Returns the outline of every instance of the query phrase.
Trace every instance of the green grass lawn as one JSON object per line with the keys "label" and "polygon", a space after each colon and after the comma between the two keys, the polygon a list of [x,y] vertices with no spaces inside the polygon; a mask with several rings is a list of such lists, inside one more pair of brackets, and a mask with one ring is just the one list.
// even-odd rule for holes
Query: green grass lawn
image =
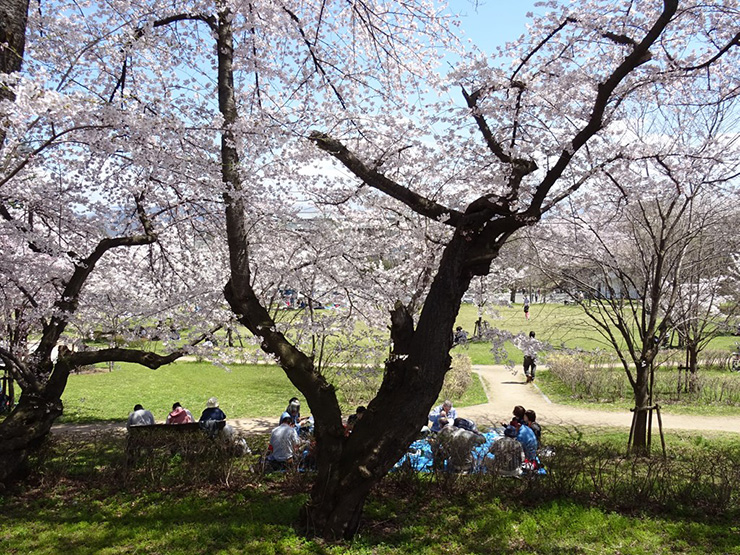
{"label": "green grass lawn", "polygon": [[405,495],[375,497],[368,503],[364,525],[352,544],[334,544],[302,537],[294,527],[304,496],[260,489],[240,491],[204,491],[182,494],[176,492],[114,493],[88,488],[77,491],[52,489],[51,495],[23,501],[6,501],[0,508],[5,520],[0,535],[6,553],[147,554],[152,553],[189,554],[222,553],[275,554],[345,554],[349,555],[510,553],[527,554],[681,554],[740,553],[737,536],[740,531],[736,522],[723,518],[679,519],[641,515],[623,515],[562,500],[545,503],[534,507],[519,506],[482,495],[435,495],[422,498]]}
{"label": "green grass lawn", "polygon": [[[527,334],[534,330],[538,339],[558,348],[562,347],[577,348],[589,351],[597,349],[612,351],[613,349],[595,330],[579,305],[565,305],[557,303],[531,304],[529,321],[525,319],[521,303],[508,306],[486,307],[483,319],[488,321],[491,327],[517,334]],[[456,323],[464,329],[472,336],[478,315],[477,307],[472,304],[462,304]],[[488,343],[471,343],[467,350],[474,364],[494,364]],[[740,340],[740,337],[727,335],[714,338],[707,348],[714,350],[732,351]],[[512,345],[507,345],[507,353],[516,363],[521,363],[522,357],[521,351]]]}
{"label": "green grass lawn", "polygon": [[[705,513],[684,499],[685,508],[652,509],[648,503],[639,509],[617,510],[600,503],[541,494],[555,475],[534,481],[505,479],[491,480],[484,475],[438,476],[399,473],[390,475],[370,494],[358,536],[351,542],[332,543],[304,537],[296,527],[311,475],[262,475],[251,472],[249,459],[235,459],[228,482],[204,480],[198,472],[213,462],[170,460],[169,465],[123,470],[123,436],[101,436],[58,438],[49,448],[49,457],[42,465],[33,467],[32,478],[22,490],[0,493],[0,542],[5,553],[153,554],[166,553],[346,554],[350,555],[515,553],[520,554],[740,554],[737,499],[728,508]],[[570,429],[547,430],[560,441],[556,450],[590,447],[592,456],[626,442],[626,432],[579,429],[576,437]],[[704,449],[726,449],[728,454],[737,449],[736,441],[721,435],[706,438],[700,434],[669,434],[667,440],[672,454],[692,452],[699,457]],[[588,488],[594,475],[585,470],[580,488]],[[627,479],[623,485],[640,483]],[[605,468],[595,464],[590,470]]]}
{"label": "green grass lawn", "polygon": [[[134,365],[116,364],[113,371],[71,376],[63,398],[65,410],[62,422],[122,421],[135,404],[140,403],[151,410],[158,421],[163,421],[175,400],[190,409],[197,419],[209,397],[216,396],[228,417],[235,418],[278,416],[293,395],[303,398],[278,367],[267,365],[231,365],[227,368],[208,363],[180,362],[154,371]],[[488,308],[483,317],[494,327],[517,333],[536,332],[538,338],[555,346],[579,347],[585,349],[606,348],[577,305],[533,304],[530,313],[530,320],[525,320],[521,305]],[[469,355],[473,364],[491,364],[496,363],[487,342],[471,342],[464,347],[458,346],[452,351]],[[560,391],[558,384],[547,378],[546,373],[541,373],[539,383],[556,402],[585,404],[589,401],[572,400],[567,392]],[[487,402],[482,386],[476,377],[472,386],[461,399],[453,399],[457,405],[463,406]],[[475,305],[463,304],[457,322],[472,335],[478,314]],[[730,350],[738,338],[728,336],[715,339],[710,348]],[[509,359],[517,365],[521,364],[522,352],[509,342],[506,346]],[[367,403],[369,398],[351,403],[340,397],[345,412],[351,412],[356,404]],[[696,409],[689,406],[678,410],[714,414],[711,409]],[[624,407],[631,406],[630,400],[624,400]],[[304,402],[304,414],[308,412]]]}
{"label": "green grass lawn", "polygon": [[[299,397],[303,404],[302,415],[310,413],[303,397],[289,381],[281,368],[270,365],[231,365],[227,368],[204,362],[177,362],[154,371],[134,364],[116,364],[112,371],[104,370],[96,373],[76,374],[70,377],[62,399],[65,407],[62,422],[124,421],[137,402],[152,411],[157,421],[164,421],[175,401],[190,409],[197,420],[209,397],[217,396],[221,407],[229,418],[279,417],[292,396]],[[458,407],[484,403],[488,400],[479,379],[475,374],[472,384],[460,398],[453,400]],[[344,412],[353,412],[355,407],[345,403]]]}

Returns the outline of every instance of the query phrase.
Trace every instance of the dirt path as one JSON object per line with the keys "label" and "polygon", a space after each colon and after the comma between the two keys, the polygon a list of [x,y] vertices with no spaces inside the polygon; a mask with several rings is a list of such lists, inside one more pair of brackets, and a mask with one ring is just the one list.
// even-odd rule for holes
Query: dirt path
{"label": "dirt path", "polygon": [[[512,408],[516,405],[521,405],[536,412],[538,421],[545,425],[596,426],[629,428],[631,424],[631,413],[626,411],[611,411],[580,408],[552,403],[541,391],[535,383],[526,385],[523,373],[519,370],[515,375],[504,366],[494,365],[476,365],[472,368],[482,379],[489,403],[461,408],[457,410],[459,416],[473,419],[479,426],[496,425],[511,419]],[[702,430],[740,433],[740,417],[735,416],[719,418],[715,416],[703,416],[671,414],[668,408],[661,412],[664,429]],[[277,425],[277,417],[271,418],[229,419],[229,423],[239,431],[245,433],[268,432]],[[51,430],[56,433],[93,432],[91,431],[114,430],[126,431],[124,424],[99,424],[58,424]]]}
{"label": "dirt path", "polygon": [[[534,383],[526,384],[524,375],[519,369],[515,375],[502,365],[490,366],[476,365],[472,368],[482,379],[489,403],[462,408],[457,411],[459,416],[472,418],[479,425],[494,424],[510,420],[512,416],[511,411],[515,405],[521,405],[536,412],[538,421],[545,425],[580,425],[630,428],[632,413],[625,411],[608,411],[574,407],[552,403]],[[664,429],[703,430],[721,431],[740,433],[740,417],[734,416],[719,418],[715,416],[706,416],[671,414],[669,408],[660,410]]]}

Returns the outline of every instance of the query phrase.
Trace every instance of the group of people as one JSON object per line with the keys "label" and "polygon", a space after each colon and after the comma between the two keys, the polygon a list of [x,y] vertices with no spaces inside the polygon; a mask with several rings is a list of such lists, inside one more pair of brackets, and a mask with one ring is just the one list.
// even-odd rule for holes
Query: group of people
{"label": "group of people", "polygon": [[270,470],[282,470],[293,464],[296,460],[309,458],[311,450],[310,432],[312,423],[311,417],[301,417],[300,410],[300,400],[296,397],[291,397],[285,410],[280,416],[278,426],[271,431],[270,439],[267,456],[265,458],[265,469]]}
{"label": "group of people", "polygon": [[[212,422],[224,422],[226,419],[226,415],[220,407],[217,397],[212,397],[206,402],[206,407],[203,411],[198,421],[199,423]],[[134,426],[138,426],[155,425],[155,420],[151,411],[146,409],[140,404],[136,404],[128,417],[127,424],[127,428]],[[180,402],[176,402],[172,405],[172,409],[168,414],[164,423],[169,425],[184,424],[195,422],[191,412],[182,406]]]}
{"label": "group of people", "polygon": [[[429,415],[429,432],[437,464],[453,472],[466,472],[472,470],[474,465],[473,450],[486,442],[485,436],[479,432],[472,421],[457,417],[457,413],[450,401],[446,400],[443,404],[435,407]],[[515,406],[512,419],[508,424],[502,422],[503,436],[492,443],[489,451],[493,456],[489,470],[498,474],[508,476],[519,476],[524,469],[535,470],[540,466],[537,454],[541,433],[541,427],[536,421],[536,413],[521,406]]]}
{"label": "group of people", "polygon": [[[478,431],[474,422],[457,416],[457,412],[450,400],[445,400],[442,404],[434,408],[428,416],[430,424],[425,430],[435,451],[435,460],[449,471],[458,472],[470,471],[473,467],[473,449],[487,442],[485,436]],[[513,417],[509,423],[502,422],[503,436],[492,443],[488,452],[494,455],[489,470],[501,475],[517,476],[525,469],[536,469],[538,465],[537,452],[541,434],[541,426],[537,423],[535,412],[516,405],[513,410]],[[268,452],[265,458],[266,470],[281,470],[298,462],[310,466],[312,457],[312,417],[301,417],[299,399],[293,396],[280,417],[278,425],[271,431]],[[223,432],[226,437],[233,437],[233,430],[225,423],[226,417],[216,398],[212,397],[208,401],[198,421],[207,432],[210,425],[214,434]],[[127,427],[155,425],[154,415],[138,403],[128,417]],[[171,425],[195,422],[191,412],[176,401],[167,417],[165,423]],[[360,406],[348,417],[345,427],[345,437],[349,437],[357,423],[367,410],[364,406]]]}
{"label": "group of people", "polygon": [[[271,432],[267,455],[265,459],[265,469],[270,470],[283,470],[298,462],[309,468],[313,463],[312,417],[300,417],[300,401],[294,397],[289,400],[285,411],[281,414],[278,425]],[[366,410],[365,406],[358,406],[353,414],[349,415],[344,426],[344,437],[349,437],[358,421],[362,418]]]}
{"label": "group of people", "polygon": [[537,455],[541,436],[541,427],[536,421],[536,413],[532,410],[527,410],[522,406],[518,405],[513,408],[513,417],[508,424],[502,423],[505,427],[503,433],[504,437],[497,441],[492,446],[491,451],[494,455],[493,468],[498,474],[515,476],[520,474],[523,467],[532,470],[539,468],[539,460]]}

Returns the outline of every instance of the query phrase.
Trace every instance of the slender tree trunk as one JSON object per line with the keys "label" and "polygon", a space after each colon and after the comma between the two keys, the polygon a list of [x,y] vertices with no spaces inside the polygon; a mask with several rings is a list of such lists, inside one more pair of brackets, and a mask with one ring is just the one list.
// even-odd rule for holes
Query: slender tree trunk
{"label": "slender tree trunk", "polygon": [[698,351],[697,344],[693,341],[687,343],[688,367],[689,378],[688,383],[688,388],[690,393],[695,392],[696,386],[698,367]]}
{"label": "slender tree trunk", "polygon": [[647,455],[647,449],[648,411],[644,409],[649,405],[650,400],[649,391],[649,363],[643,367],[637,369],[637,375],[634,390],[636,413],[634,419],[633,440],[631,449],[633,453],[641,455]]}

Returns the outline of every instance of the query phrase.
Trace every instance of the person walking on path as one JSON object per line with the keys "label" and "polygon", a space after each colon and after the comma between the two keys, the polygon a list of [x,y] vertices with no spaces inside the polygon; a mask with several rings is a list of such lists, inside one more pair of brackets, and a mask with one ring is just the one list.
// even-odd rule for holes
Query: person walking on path
{"label": "person walking on path", "polygon": [[523,370],[526,378],[526,382],[530,383],[534,381],[536,372],[536,366],[537,348],[534,331],[529,331],[529,339],[524,341],[522,349],[524,354],[523,361]]}

